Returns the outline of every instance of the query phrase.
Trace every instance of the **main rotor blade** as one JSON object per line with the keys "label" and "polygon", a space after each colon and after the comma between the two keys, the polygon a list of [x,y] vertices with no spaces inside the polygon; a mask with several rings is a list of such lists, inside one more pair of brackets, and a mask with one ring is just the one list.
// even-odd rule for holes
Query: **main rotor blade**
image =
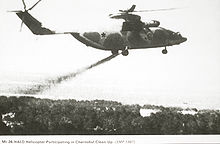
{"label": "main rotor blade", "polygon": [[26,10],[26,5],[24,1],[25,0],[22,0],[24,6],[24,10]]}
{"label": "main rotor blade", "polygon": [[[121,12],[123,11],[120,12],[115,14],[118,14],[130,14],[138,12],[152,12],[163,11],[167,11],[171,10],[182,9],[180,8],[169,8],[167,9],[159,9],[145,10],[141,10],[130,12],[126,12],[128,13],[125,12]],[[112,15],[115,15],[113,14],[109,14],[110,18]]]}
{"label": "main rotor blade", "polygon": [[133,11],[134,12],[148,12],[161,11],[166,11],[180,9],[178,8],[169,8],[167,9],[161,9],[149,10],[145,10]]}
{"label": "main rotor blade", "polygon": [[37,2],[30,8],[27,10],[31,10],[42,0],[40,0]]}
{"label": "main rotor blade", "polygon": [[13,10],[11,11],[6,11],[9,12],[13,12],[18,13],[23,11],[19,10]]}

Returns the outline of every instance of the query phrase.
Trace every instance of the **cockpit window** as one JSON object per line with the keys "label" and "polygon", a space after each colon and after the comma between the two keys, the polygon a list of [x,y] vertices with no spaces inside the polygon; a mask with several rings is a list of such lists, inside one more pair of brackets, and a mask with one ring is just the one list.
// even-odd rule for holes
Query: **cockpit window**
{"label": "cockpit window", "polygon": [[181,36],[181,34],[179,32],[175,33],[179,36]]}

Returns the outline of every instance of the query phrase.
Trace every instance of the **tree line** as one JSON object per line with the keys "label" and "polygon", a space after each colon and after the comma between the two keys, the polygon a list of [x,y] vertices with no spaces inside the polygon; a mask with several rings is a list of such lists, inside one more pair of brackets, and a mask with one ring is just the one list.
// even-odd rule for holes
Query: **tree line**
{"label": "tree line", "polygon": [[[31,97],[12,97],[0,96],[0,135],[17,135],[28,134],[32,135],[39,134],[89,134],[103,134],[101,135],[109,134],[113,135],[115,134],[156,135],[194,134],[220,134],[220,110],[200,110],[194,115],[180,113],[181,108],[157,106],[151,105],[140,106],[138,105],[124,105],[120,103],[112,101],[97,100],[91,101],[77,101],[72,99],[68,100],[60,100],[42,99]],[[153,113],[149,116],[145,117],[141,116],[140,111],[143,108],[159,109],[158,113]]]}

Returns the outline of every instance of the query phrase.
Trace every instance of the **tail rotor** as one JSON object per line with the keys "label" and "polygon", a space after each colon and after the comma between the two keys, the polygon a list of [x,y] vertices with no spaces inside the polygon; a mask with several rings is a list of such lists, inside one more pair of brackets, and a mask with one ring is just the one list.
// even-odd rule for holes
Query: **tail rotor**
{"label": "tail rotor", "polygon": [[[38,1],[31,7],[26,11],[28,11],[33,9],[41,0]],[[23,1],[25,0],[21,0]]]}
{"label": "tail rotor", "polygon": [[22,20],[20,27],[20,31],[22,31],[23,24],[25,19],[25,14],[29,12],[28,11],[33,9],[41,0],[39,0],[32,6],[28,9],[27,8],[27,7],[24,0],[22,0],[23,5],[24,9],[23,11],[21,10],[7,11],[10,12],[15,12],[17,15],[20,14],[22,15],[21,21]]}
{"label": "tail rotor", "polygon": [[25,0],[22,0],[22,1],[24,8],[25,12],[26,10],[26,5],[24,1]]}
{"label": "tail rotor", "polygon": [[23,23],[24,23],[23,20],[23,18],[20,26],[20,33],[22,31]]}

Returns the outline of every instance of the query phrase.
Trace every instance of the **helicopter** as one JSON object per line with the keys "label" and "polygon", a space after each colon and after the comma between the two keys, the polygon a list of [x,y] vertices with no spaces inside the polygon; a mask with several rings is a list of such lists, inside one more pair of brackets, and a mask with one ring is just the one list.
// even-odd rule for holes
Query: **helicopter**
{"label": "helicopter", "polygon": [[[24,22],[24,24],[28,27],[33,34],[38,35],[44,35],[65,34],[69,34],[79,41],[87,46],[102,50],[110,51],[114,55],[120,54],[119,50],[123,56],[127,56],[129,54],[129,50],[134,49],[162,48],[163,47],[162,53],[167,55],[167,46],[177,45],[184,42],[188,39],[184,37],[178,32],[174,32],[170,30],[160,27],[160,22],[155,20],[148,22],[142,22],[141,16],[134,14],[136,12],[143,12],[145,11],[135,11],[136,5],[132,5],[132,7],[126,10],[119,10],[119,13],[115,14],[111,14],[108,16],[112,19],[122,19],[123,21],[122,26],[120,31],[114,32],[86,32],[82,33],[76,32],[68,32],[58,33],[42,26],[42,23],[32,16],[29,11],[33,9],[41,0],[37,1],[33,6],[26,10],[26,3],[22,0],[24,8],[24,11],[19,10],[10,12],[15,12],[17,16],[21,19],[22,23],[21,24],[21,29]],[[160,9],[163,10],[170,10],[168,9]],[[153,11],[155,10],[150,10]]]}

